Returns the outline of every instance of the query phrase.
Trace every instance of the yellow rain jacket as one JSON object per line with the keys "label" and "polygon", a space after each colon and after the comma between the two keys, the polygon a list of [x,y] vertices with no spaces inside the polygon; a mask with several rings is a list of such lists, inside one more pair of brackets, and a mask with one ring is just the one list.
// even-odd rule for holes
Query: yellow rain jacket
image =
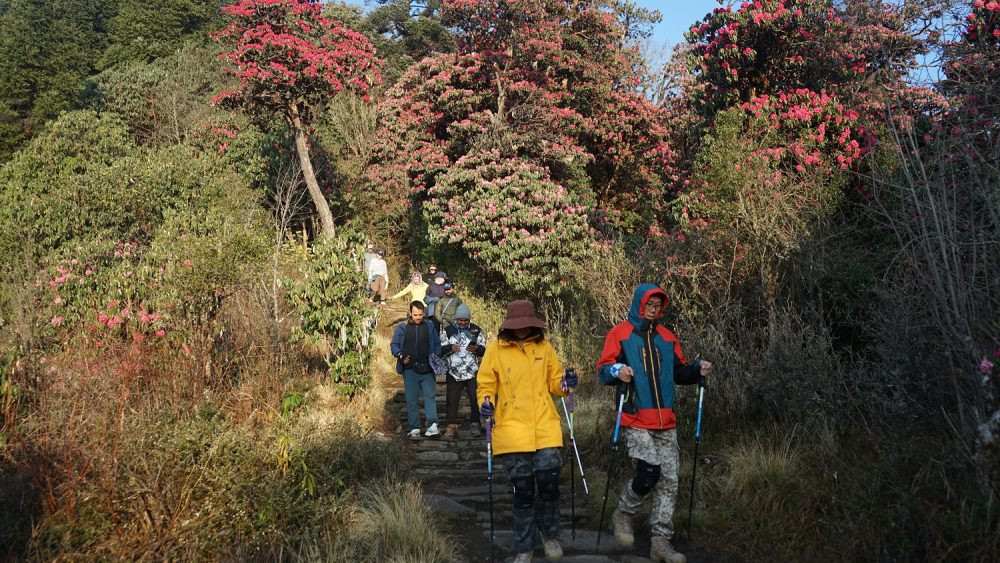
{"label": "yellow rain jacket", "polygon": [[424,282],[417,284],[411,283],[405,287],[399,292],[389,298],[390,301],[399,298],[406,294],[410,293],[410,302],[415,301],[420,301],[426,303],[426,293],[428,288],[428,284]]}
{"label": "yellow rain jacket", "polygon": [[495,406],[495,426],[492,432],[493,453],[497,455],[520,452],[533,452],[543,448],[561,447],[563,443],[561,420],[551,395],[566,396],[560,385],[563,371],[554,349],[547,341],[536,338],[522,342],[499,339],[488,346],[477,374],[477,399],[480,405],[487,395]]}

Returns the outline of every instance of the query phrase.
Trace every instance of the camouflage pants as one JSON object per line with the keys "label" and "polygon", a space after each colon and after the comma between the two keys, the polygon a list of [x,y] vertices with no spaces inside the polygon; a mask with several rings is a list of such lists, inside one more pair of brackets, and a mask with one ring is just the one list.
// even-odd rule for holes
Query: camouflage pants
{"label": "camouflage pants", "polygon": [[[535,452],[504,454],[496,457],[496,463],[507,471],[513,489],[514,499],[512,510],[515,551],[519,553],[529,552],[542,545],[540,535],[547,539],[558,537],[560,530],[560,519],[558,493],[558,470],[563,465],[559,448],[544,448]],[[552,484],[543,482],[551,477],[555,469],[555,491],[545,489]]]}
{"label": "camouflage pants", "polygon": [[[679,457],[676,430],[651,430],[631,428],[622,428],[626,443],[629,457],[660,467],[660,476],[651,492],[652,500],[650,519],[651,535],[656,536],[663,536],[669,539],[673,534],[672,518],[675,506],[678,487]],[[645,497],[638,495],[633,489],[631,479],[626,485],[620,497],[618,508],[621,513],[633,515],[638,511]]]}

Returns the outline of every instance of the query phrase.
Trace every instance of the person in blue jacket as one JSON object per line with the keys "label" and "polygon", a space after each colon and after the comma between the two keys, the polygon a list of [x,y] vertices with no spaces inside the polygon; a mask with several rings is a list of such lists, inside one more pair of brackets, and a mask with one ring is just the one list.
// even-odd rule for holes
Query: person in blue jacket
{"label": "person in blue jacket", "polygon": [[404,391],[407,409],[408,436],[415,439],[420,437],[419,394],[423,393],[427,429],[424,435],[430,437],[440,435],[436,407],[436,385],[435,374],[431,366],[430,355],[439,353],[441,346],[438,331],[425,319],[426,307],[422,301],[416,300],[411,302],[407,322],[397,325],[390,344],[391,352],[396,359],[396,371],[401,374],[404,380]]}

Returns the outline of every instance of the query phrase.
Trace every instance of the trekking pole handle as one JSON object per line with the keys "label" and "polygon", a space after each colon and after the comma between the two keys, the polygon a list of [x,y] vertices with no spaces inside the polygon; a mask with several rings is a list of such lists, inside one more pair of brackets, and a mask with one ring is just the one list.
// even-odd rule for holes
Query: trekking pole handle
{"label": "trekking pole handle", "polygon": [[[492,452],[492,435],[493,417],[487,417],[485,421],[485,430],[487,446],[488,475],[492,476],[492,467],[493,463]],[[489,404],[489,396],[485,396],[483,401]]]}
{"label": "trekking pole handle", "polygon": [[699,372],[697,385],[701,388],[707,387],[707,377],[701,376],[700,372],[701,366],[701,361],[700,354],[695,356],[693,363],[696,365]]}
{"label": "trekking pole handle", "polygon": [[617,414],[615,426],[612,443],[617,445],[619,437],[620,426],[625,396],[624,392],[619,393],[619,398],[617,410]]}
{"label": "trekking pole handle", "polygon": [[696,443],[700,442],[701,432],[702,412],[704,392],[705,387],[700,385],[699,390],[699,395],[697,415],[695,439]]}
{"label": "trekking pole handle", "polygon": [[[491,434],[492,430],[493,418],[488,416],[485,421],[486,433],[486,441],[491,444]],[[490,396],[484,396],[484,401],[486,404],[490,404]]]}

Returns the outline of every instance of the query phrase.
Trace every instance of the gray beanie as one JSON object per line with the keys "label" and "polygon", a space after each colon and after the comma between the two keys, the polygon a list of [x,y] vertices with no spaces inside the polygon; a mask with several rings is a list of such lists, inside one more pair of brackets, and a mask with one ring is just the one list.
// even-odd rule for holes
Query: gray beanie
{"label": "gray beanie", "polygon": [[469,308],[466,304],[462,303],[457,307],[454,319],[467,319],[471,320],[471,313]]}

